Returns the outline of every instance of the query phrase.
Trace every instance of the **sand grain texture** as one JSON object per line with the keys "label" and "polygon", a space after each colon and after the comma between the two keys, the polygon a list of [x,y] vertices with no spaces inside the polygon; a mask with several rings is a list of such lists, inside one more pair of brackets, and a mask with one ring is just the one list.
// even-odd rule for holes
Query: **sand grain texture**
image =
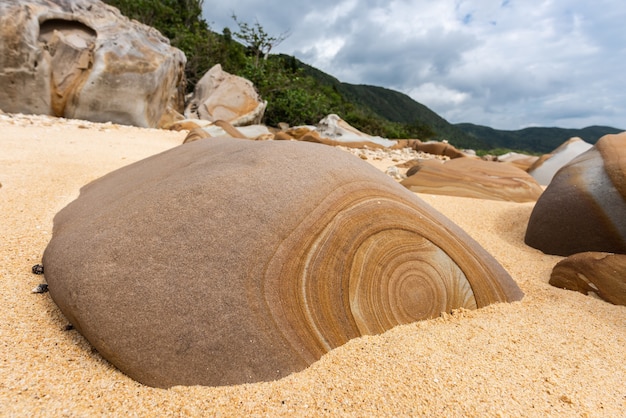
{"label": "sand grain texture", "polygon": [[321,416],[407,416],[623,416],[626,408],[626,308],[548,285],[551,269],[562,257],[548,256],[523,244],[523,237],[532,205],[441,196],[419,195],[473,236],[506,268],[527,295],[521,302],[493,305],[477,311],[459,311],[438,319],[397,327],[379,336],[357,338],[323,356],[321,360],[305,370],[274,382],[225,387],[176,387],[166,390],[146,387],[131,380],[104,361],[76,331],[64,331],[67,322],[47,294],[32,294],[30,290],[43,280],[30,272],[32,265],[39,262],[50,237],[54,214],[77,196],[81,186],[110,171],[180,144],[186,134],[36,117],[11,118],[0,114],[0,214],[0,318],[0,416],[95,416],[102,415],[173,416],[190,415]]}

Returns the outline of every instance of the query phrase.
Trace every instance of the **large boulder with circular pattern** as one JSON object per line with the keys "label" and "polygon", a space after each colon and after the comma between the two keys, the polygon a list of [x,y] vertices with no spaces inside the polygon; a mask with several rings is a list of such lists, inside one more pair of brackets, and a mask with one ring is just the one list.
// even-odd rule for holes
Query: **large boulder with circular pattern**
{"label": "large boulder with circular pattern", "polygon": [[309,366],[325,353],[360,335],[381,333],[396,325],[434,317],[457,308],[476,309],[492,303],[521,300],[522,292],[495,259],[453,223],[383,173],[348,153],[323,145],[292,141],[252,141],[228,138],[207,138],[189,143],[119,169],[82,188],[79,197],[55,216],[52,237],[43,258],[50,294],[67,318],[105,358],[131,377],[150,386],[167,387],[174,385],[226,385],[277,379]]}

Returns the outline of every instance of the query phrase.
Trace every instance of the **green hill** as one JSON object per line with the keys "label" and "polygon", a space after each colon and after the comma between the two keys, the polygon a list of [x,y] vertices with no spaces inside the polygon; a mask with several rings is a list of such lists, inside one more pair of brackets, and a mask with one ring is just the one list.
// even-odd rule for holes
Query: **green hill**
{"label": "green hill", "polygon": [[592,126],[580,129],[571,129],[552,127],[532,127],[519,130],[497,130],[489,127],[465,123],[454,125],[459,129],[466,133],[474,141],[479,142],[484,145],[482,149],[510,149],[538,153],[549,153],[564,142],[573,137],[579,137],[587,142],[595,144],[599,138],[607,134],[616,134],[624,130],[611,127],[601,126]]}
{"label": "green hill", "polygon": [[343,83],[331,76],[311,66],[298,62],[299,66],[304,69],[306,74],[316,79],[323,84],[331,86],[347,100],[355,104],[366,108],[378,116],[390,121],[408,124],[417,122],[429,126],[435,133],[432,139],[448,141],[459,148],[488,151],[513,150],[531,153],[549,153],[571,137],[580,137],[586,141],[593,144],[601,137],[607,134],[614,134],[624,130],[616,128],[603,126],[592,126],[581,129],[571,129],[552,127],[534,127],[517,130],[497,130],[489,127],[467,123],[451,124],[426,106],[414,100],[407,95],[396,91],[376,86]]}
{"label": "green hill", "polygon": [[389,121],[408,125],[415,124],[429,127],[434,134],[429,138],[419,138],[424,139],[447,140],[459,147],[471,147],[478,144],[475,139],[447,121],[426,106],[414,100],[406,94],[393,90],[377,86],[365,85],[358,85],[340,82],[338,79],[300,61],[297,61],[299,67],[303,69],[305,74],[312,77],[323,85],[330,86],[346,100],[354,106],[364,108],[381,118]]}

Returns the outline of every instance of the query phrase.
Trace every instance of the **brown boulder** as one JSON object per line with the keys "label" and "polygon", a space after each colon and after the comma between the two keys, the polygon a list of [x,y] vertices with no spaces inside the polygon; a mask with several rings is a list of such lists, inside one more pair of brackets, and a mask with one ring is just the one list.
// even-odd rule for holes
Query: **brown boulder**
{"label": "brown boulder", "polygon": [[430,141],[426,142],[416,141],[414,147],[415,150],[435,155],[446,156],[454,159],[455,158],[468,157],[465,153],[459,150],[452,145],[446,142]]}
{"label": "brown boulder", "polygon": [[525,243],[546,253],[564,256],[587,251],[626,253],[626,132],[616,135],[607,135],[601,138],[594,147],[583,153],[559,170],[535,206],[529,220],[525,237]]}
{"label": "brown boulder", "polygon": [[415,159],[403,164],[399,164],[398,166],[408,167],[406,174],[407,177],[411,177],[419,171],[426,166],[435,166],[434,169],[437,170],[439,169],[441,164],[445,164],[443,160],[435,159]]}
{"label": "brown boulder", "polygon": [[400,183],[414,192],[486,199],[522,202],[535,201],[543,191],[533,178],[521,169],[508,164],[469,158],[455,158],[444,163],[426,162],[416,168],[411,168],[412,175]]}
{"label": "brown boulder", "polygon": [[306,367],[328,351],[360,335],[381,333],[395,325],[433,317],[456,308],[479,308],[490,303],[519,300],[523,294],[502,267],[482,247],[446,218],[380,171],[348,153],[329,147],[297,141],[255,141],[214,138],[185,144],[113,172],[82,188],[80,196],[55,216],[52,238],[44,253],[45,274],[51,295],[68,319],[106,359],[134,379],[151,386],[194,385],[224,385],[277,379]]}
{"label": "brown boulder", "polygon": [[0,57],[0,107],[7,112],[41,114],[103,122],[112,122],[143,127],[156,127],[168,107],[181,112],[184,92],[184,67],[187,60],[181,51],[170,46],[169,41],[154,29],[122,16],[118,10],[99,1],[83,0],[61,0],[52,2],[44,0],[29,0],[17,2],[0,2]]}
{"label": "brown boulder", "polygon": [[619,305],[626,305],[626,255],[609,253],[593,252],[576,253],[560,261],[553,269],[549,282],[552,286],[576,291],[586,294],[593,292],[606,301]]}

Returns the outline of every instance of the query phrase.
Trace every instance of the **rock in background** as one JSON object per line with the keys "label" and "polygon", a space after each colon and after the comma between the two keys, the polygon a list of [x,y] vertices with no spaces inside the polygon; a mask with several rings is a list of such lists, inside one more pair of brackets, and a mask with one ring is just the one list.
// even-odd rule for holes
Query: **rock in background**
{"label": "rock in background", "polygon": [[601,138],[595,146],[577,157],[559,170],[537,202],[530,217],[525,237],[525,243],[546,253],[564,256],[587,251],[626,253],[626,132],[616,135],[607,135]]}
{"label": "rock in background", "polygon": [[544,155],[532,164],[528,169],[528,173],[534,177],[539,184],[546,186],[550,183],[557,171],[580,154],[590,149],[592,145],[577,137],[574,137],[565,142],[549,154]]}
{"label": "rock in background", "polygon": [[584,294],[595,293],[601,298],[611,303],[626,306],[626,255],[600,252],[586,252],[573,255],[564,259],[557,264],[552,271],[549,283],[554,286],[580,292]]}
{"label": "rock in background", "polygon": [[263,117],[267,103],[261,99],[251,82],[241,77],[230,74],[222,70],[221,65],[217,64],[204,75],[197,84],[193,94],[185,110],[185,117],[214,122],[220,120],[227,122],[235,126],[242,126],[259,124]]}
{"label": "rock in background", "polygon": [[453,159],[443,162],[435,160],[428,160],[420,163],[411,168],[407,173],[409,177],[400,183],[413,192],[508,201],[523,202],[529,202],[536,201],[543,191],[537,182],[526,172],[514,166],[509,164],[463,157]]}
{"label": "rock in background", "polygon": [[154,29],[124,17],[118,10],[99,1],[83,0],[60,0],[53,2],[42,0],[0,3],[0,86],[0,106],[5,112],[40,114],[101,122],[111,122],[142,127],[155,127],[168,108],[181,111],[184,98],[184,70],[186,59],[183,53],[170,45],[169,40]]}

